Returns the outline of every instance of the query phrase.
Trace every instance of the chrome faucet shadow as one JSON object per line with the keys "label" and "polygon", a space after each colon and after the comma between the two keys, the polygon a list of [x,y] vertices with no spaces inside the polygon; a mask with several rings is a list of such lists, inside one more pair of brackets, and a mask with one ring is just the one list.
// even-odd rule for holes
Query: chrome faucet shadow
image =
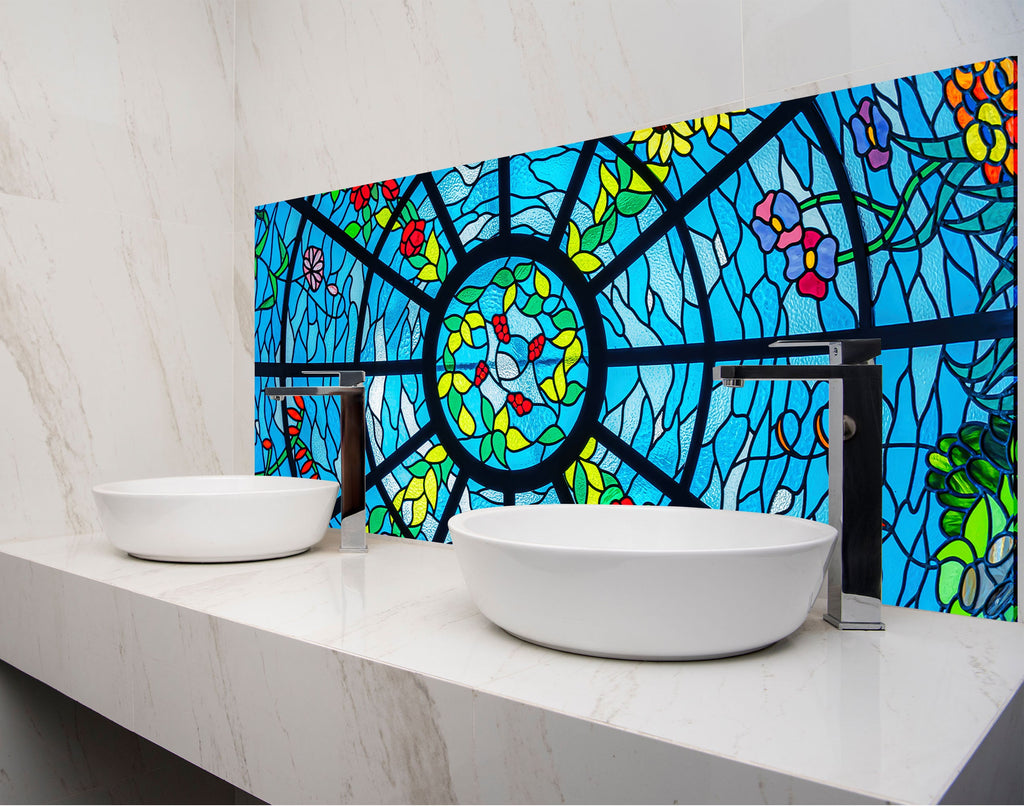
{"label": "chrome faucet shadow", "polygon": [[338,377],[338,384],[328,386],[286,386],[265,388],[263,393],[275,400],[282,400],[290,396],[339,396],[341,424],[340,451],[337,466],[338,479],[341,491],[339,511],[342,519],[355,515],[360,522],[352,526],[342,523],[340,551],[357,552],[366,552],[364,452],[365,413],[364,400],[365,372],[352,370],[337,372],[303,372],[306,376]]}
{"label": "chrome faucet shadow", "polygon": [[828,462],[829,523],[838,531],[838,547],[833,551],[828,570],[826,621],[840,629],[882,630],[881,611],[882,437],[882,367],[874,362],[882,347],[879,339],[812,341],[790,339],[773,342],[768,346],[779,349],[790,348],[790,355],[827,349],[830,363],[826,365],[720,365],[713,367],[713,377],[727,387],[741,387],[746,380],[789,381],[829,381],[829,421]]}

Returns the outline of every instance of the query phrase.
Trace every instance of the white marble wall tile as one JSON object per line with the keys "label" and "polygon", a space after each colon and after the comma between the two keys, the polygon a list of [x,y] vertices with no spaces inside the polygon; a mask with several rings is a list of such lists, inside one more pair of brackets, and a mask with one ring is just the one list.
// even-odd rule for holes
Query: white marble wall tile
{"label": "white marble wall tile", "polygon": [[746,1],[743,6],[744,90],[747,106],[837,90],[979,60],[1019,54],[1024,43],[1024,7],[1013,0],[953,0],[939,3],[932,0],[857,0],[786,0],[782,4]]}
{"label": "white marble wall tile", "polygon": [[171,4],[118,1],[51,0],[45,4],[7,2],[0,4],[0,29],[5,32],[0,68],[0,192],[169,220],[230,228],[232,168],[233,5],[225,0],[195,0]]}
{"label": "white marble wall tile", "polygon": [[219,472],[231,462],[231,338],[234,307],[226,268],[231,260],[230,240],[224,231],[86,209],[14,196],[0,196],[0,248],[9,257],[0,275],[0,363],[5,379],[5,409],[18,427],[0,431],[0,446],[13,461],[0,463],[0,539],[93,531],[98,525],[90,487],[99,481],[159,474]]}

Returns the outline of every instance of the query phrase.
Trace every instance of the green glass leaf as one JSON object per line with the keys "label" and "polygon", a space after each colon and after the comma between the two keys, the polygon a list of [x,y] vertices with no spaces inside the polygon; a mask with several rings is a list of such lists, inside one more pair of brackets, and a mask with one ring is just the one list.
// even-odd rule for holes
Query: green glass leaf
{"label": "green glass leaf", "polygon": [[575,381],[571,381],[567,387],[565,396],[563,398],[563,404],[572,406],[584,391],[584,387],[579,383]]}
{"label": "green glass leaf", "polygon": [[462,408],[462,396],[453,386],[449,391],[446,400],[449,411],[453,419],[457,421]]}
{"label": "green glass leaf", "polygon": [[414,477],[424,477],[431,468],[431,464],[424,459],[420,459],[415,462],[407,469]]}
{"label": "green glass leaf", "polygon": [[529,263],[523,263],[516,266],[513,274],[516,281],[522,282],[529,276],[533,269],[533,264]]}
{"label": "green glass leaf", "polygon": [[959,591],[964,566],[957,561],[947,561],[940,566],[937,584],[937,590],[939,601],[948,606],[954,599]]}
{"label": "green glass leaf", "polygon": [[469,305],[475,303],[483,294],[486,288],[471,286],[463,287],[456,296],[456,299],[465,304]]}
{"label": "green glass leaf", "polygon": [[341,190],[332,190],[329,194],[332,200],[332,202],[336,203],[341,194]]}
{"label": "green glass leaf", "polygon": [[623,190],[616,197],[615,202],[617,211],[624,216],[631,217],[640,213],[648,204],[652,197],[652,193],[640,193],[632,191]]}
{"label": "green glass leaf", "polygon": [[429,262],[425,256],[421,254],[417,254],[407,258],[407,260],[412,267],[418,270],[423,268]]}
{"label": "green glass leaf", "polygon": [[405,224],[418,219],[418,212],[413,203],[409,200],[407,200],[401,211],[401,218]]}
{"label": "green glass leaf", "polygon": [[937,493],[937,500],[946,507],[967,510],[975,503],[976,496],[958,496],[952,493],[945,491]]}
{"label": "green glass leaf", "polygon": [[544,299],[537,294],[531,294],[525,305],[521,309],[523,314],[527,316],[534,317],[541,311]]}
{"label": "green glass leaf", "polygon": [[980,443],[983,430],[984,427],[979,423],[967,423],[958,430],[958,435],[961,441],[977,454],[980,450]]}
{"label": "green glass leaf", "polygon": [[941,452],[948,453],[951,446],[956,442],[956,438],[954,436],[946,435],[939,439],[938,447]]}
{"label": "green glass leaf", "polygon": [[492,443],[493,435],[488,433],[481,441],[480,450],[480,460],[486,463],[493,453],[493,447]]}
{"label": "green glass leaf", "polygon": [[601,494],[598,503],[601,504],[610,504],[614,501],[622,500],[623,494],[621,488],[614,486],[612,487],[606,487]]}
{"label": "green glass leaf", "polygon": [[610,212],[602,222],[587,228],[584,232],[581,239],[581,250],[585,252],[591,252],[598,246],[611,240],[615,231],[617,220],[617,216],[614,208],[609,208]]}
{"label": "green glass leaf", "polygon": [[926,474],[925,479],[925,483],[928,488],[934,491],[946,490],[946,476],[933,470],[929,470]]}
{"label": "green glass leaf", "polygon": [[1016,206],[1013,202],[1001,201],[996,201],[979,211],[967,217],[953,221],[944,221],[944,226],[955,231],[972,234],[978,234],[1003,229],[1015,216]]}
{"label": "green glass leaf", "polygon": [[363,237],[364,242],[368,242],[369,240],[372,229],[372,221],[368,221],[361,227],[360,232],[362,239]]}
{"label": "green glass leaf", "polygon": [[367,205],[362,208],[360,215],[364,223],[369,223],[372,215],[371,210],[369,205]]}
{"label": "green glass leaf", "polygon": [[443,281],[446,279],[448,266],[448,259],[445,250],[441,249],[439,252],[437,263],[437,273],[439,281]]}
{"label": "green glass leaf", "polygon": [[620,187],[627,187],[630,183],[632,179],[632,170],[628,164],[620,157],[616,157],[616,169]]}
{"label": "green glass leaf", "polygon": [[486,396],[481,396],[481,415],[484,426],[489,431],[493,430],[494,426],[495,413],[492,405],[490,401]]}
{"label": "green glass leaf", "polygon": [[975,557],[984,556],[989,538],[992,533],[992,515],[987,496],[978,499],[974,505],[968,512],[964,520],[962,533],[974,548]]}
{"label": "green glass leaf", "polygon": [[577,319],[572,311],[568,309],[564,309],[556,313],[552,318],[552,322],[558,330],[575,329],[578,327]]}
{"label": "green glass leaf", "polygon": [[963,446],[958,444],[952,447],[949,453],[949,458],[952,464],[959,466],[965,465],[971,458],[974,455]]}
{"label": "green glass leaf", "polygon": [[359,234],[361,230],[361,226],[356,222],[349,222],[344,229],[344,233],[353,239]]}
{"label": "green glass leaf", "polygon": [[507,444],[505,434],[499,431],[493,433],[492,437],[494,454],[499,463],[506,468],[508,467],[506,459],[506,448]]}
{"label": "green glass leaf", "polygon": [[551,445],[556,444],[564,440],[565,435],[561,428],[557,425],[551,425],[541,433],[538,438],[538,442],[545,445]]}
{"label": "green glass leaf", "polygon": [[367,526],[370,533],[380,533],[383,525],[388,516],[388,512],[386,507],[381,505],[372,508],[368,516]]}
{"label": "green glass leaf", "polygon": [[964,513],[956,510],[945,510],[940,517],[940,527],[943,533],[949,537],[957,537],[961,536],[964,519]]}
{"label": "green glass leaf", "polygon": [[463,320],[461,316],[456,315],[451,315],[444,319],[444,327],[451,332],[455,332],[459,331]]}
{"label": "green glass leaf", "polygon": [[934,452],[930,452],[927,457],[927,462],[931,467],[944,473],[950,472],[953,468],[948,457],[940,453]]}
{"label": "green glass leaf", "polygon": [[574,498],[577,503],[586,503],[587,497],[587,483],[586,474],[581,466],[577,465],[574,480],[574,486],[573,490]]}
{"label": "green glass leaf", "polygon": [[513,273],[508,268],[503,268],[495,274],[493,281],[494,284],[502,288],[507,288],[511,286],[515,280]]}
{"label": "green glass leaf", "polygon": [[1014,517],[1017,513],[1017,498],[1014,486],[1011,484],[1009,476],[1004,476],[1001,481],[999,495],[1001,505],[1009,517]]}
{"label": "green glass leaf", "polygon": [[996,493],[998,488],[1000,473],[987,459],[976,458],[967,463],[967,472],[970,478],[975,482],[991,492]]}
{"label": "green glass leaf", "polygon": [[278,278],[282,277],[289,265],[289,258],[287,246],[284,240],[279,233],[278,238],[278,245],[280,256],[280,264],[277,270],[273,273],[277,275]]}
{"label": "green glass leaf", "polygon": [[960,469],[955,472],[948,475],[947,480],[949,489],[958,494],[963,495],[972,495],[977,493],[978,489],[970,480],[964,469]]}
{"label": "green glass leaf", "polygon": [[446,345],[443,352],[443,364],[445,371],[450,372],[454,371],[456,363],[453,354]]}

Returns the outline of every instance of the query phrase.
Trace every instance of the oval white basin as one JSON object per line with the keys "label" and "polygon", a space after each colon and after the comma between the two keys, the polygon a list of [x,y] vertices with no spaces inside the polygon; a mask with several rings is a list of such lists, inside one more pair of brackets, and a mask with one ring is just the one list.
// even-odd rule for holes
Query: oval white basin
{"label": "oval white basin", "polygon": [[226,562],[278,558],[305,551],[322,538],[330,520],[339,487],[334,481],[272,476],[191,476],[124,481],[101,484],[93,488],[105,534],[115,547],[142,559],[185,562]]}
{"label": "oval white basin", "polygon": [[757,650],[784,638],[802,625],[819,590],[836,535],[834,527],[796,517],[681,507],[574,505],[533,505],[482,509],[456,515],[448,521],[454,547],[471,596],[487,618],[511,634],[540,645],[587,655],[646,660],[681,660],[723,657]]}

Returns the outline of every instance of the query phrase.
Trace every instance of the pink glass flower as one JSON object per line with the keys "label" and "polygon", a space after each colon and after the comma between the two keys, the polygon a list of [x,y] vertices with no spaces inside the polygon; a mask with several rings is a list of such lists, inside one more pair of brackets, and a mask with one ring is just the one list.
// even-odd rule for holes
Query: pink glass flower
{"label": "pink glass flower", "polygon": [[323,276],[324,262],[322,249],[315,246],[310,246],[305,251],[303,255],[303,274],[312,291],[316,292],[323,280]]}
{"label": "pink glass flower", "polygon": [[751,226],[758,239],[762,250],[767,253],[777,248],[784,249],[799,242],[804,232],[800,223],[800,213],[796,203],[791,194],[781,191],[769,191],[765,197],[754,209],[754,217]]}

